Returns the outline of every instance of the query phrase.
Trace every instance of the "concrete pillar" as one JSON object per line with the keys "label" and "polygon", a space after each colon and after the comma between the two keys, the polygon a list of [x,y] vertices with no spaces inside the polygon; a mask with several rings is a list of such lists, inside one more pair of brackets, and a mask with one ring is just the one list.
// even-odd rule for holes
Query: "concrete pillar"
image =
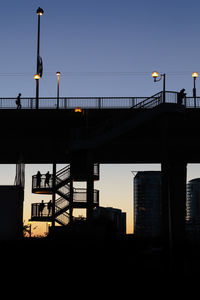
{"label": "concrete pillar", "polygon": [[70,182],[70,202],[69,206],[70,205],[69,209],[69,213],[70,223],[74,222],[73,221],[73,180],[71,177]]}
{"label": "concrete pillar", "polygon": [[93,213],[94,195],[94,164],[91,158],[91,156],[92,155],[88,154],[87,159],[87,176],[86,180],[87,184],[87,208],[86,215],[88,223],[92,222],[93,218]]}
{"label": "concrete pillar", "polygon": [[182,260],[181,260],[183,253],[183,248],[185,236],[185,225],[186,203],[186,162],[165,162],[161,164],[162,184],[162,232],[163,242],[164,248],[169,258],[173,269],[175,265],[180,271]]}
{"label": "concrete pillar", "polygon": [[56,164],[54,161],[53,166],[53,173],[52,188],[52,228],[56,227],[55,226],[55,209],[56,193]]}

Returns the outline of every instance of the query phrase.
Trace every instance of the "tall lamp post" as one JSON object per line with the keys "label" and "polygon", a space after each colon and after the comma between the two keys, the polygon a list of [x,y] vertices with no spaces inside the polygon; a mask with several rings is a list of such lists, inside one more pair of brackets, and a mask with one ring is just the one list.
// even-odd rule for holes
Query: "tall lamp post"
{"label": "tall lamp post", "polygon": [[196,78],[198,77],[198,73],[197,72],[193,72],[192,74],[193,80],[193,85],[194,83],[193,88],[193,92],[194,104],[196,108]]}
{"label": "tall lamp post", "polygon": [[[159,81],[163,78],[163,103],[165,103],[165,81],[166,75],[165,73],[161,74],[160,75],[157,71],[153,71],[152,74],[153,79],[154,77],[154,82],[158,82]],[[158,77],[159,75],[159,79]]]}
{"label": "tall lamp post", "polygon": [[34,78],[36,81],[36,109],[38,109],[38,105],[39,101],[38,102],[39,96],[39,83],[40,75],[39,74],[35,74],[34,77]]}
{"label": "tall lamp post", "polygon": [[60,72],[57,71],[56,73],[57,77],[57,109],[59,109],[59,82]]}
{"label": "tall lamp post", "polygon": [[[40,75],[38,76],[42,77],[42,61],[40,55],[40,16],[42,16],[44,12],[45,11],[41,8],[39,6],[36,12],[38,16],[38,27],[37,44],[37,68],[36,75]],[[36,79],[36,109],[38,109],[39,105],[39,78],[37,78],[33,77]]]}

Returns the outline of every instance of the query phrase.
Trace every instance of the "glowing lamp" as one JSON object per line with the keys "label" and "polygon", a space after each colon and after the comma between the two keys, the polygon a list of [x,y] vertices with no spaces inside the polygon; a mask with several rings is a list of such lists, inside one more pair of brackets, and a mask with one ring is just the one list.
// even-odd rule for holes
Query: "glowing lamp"
{"label": "glowing lamp", "polygon": [[158,76],[159,75],[157,71],[153,71],[152,74],[152,76],[155,80]]}
{"label": "glowing lamp", "polygon": [[44,11],[42,8],[38,7],[37,11],[37,15],[41,15],[39,16],[43,15]]}
{"label": "glowing lamp", "polygon": [[56,72],[56,75],[59,76],[60,76],[60,72]]}
{"label": "glowing lamp", "polygon": [[75,110],[75,112],[80,112],[78,113],[82,112],[82,109],[80,107],[76,107]]}
{"label": "glowing lamp", "polygon": [[40,79],[40,75],[39,74],[35,74],[34,77],[34,79]]}
{"label": "glowing lamp", "polygon": [[197,78],[198,77],[198,73],[197,72],[193,72],[192,75],[193,78]]}

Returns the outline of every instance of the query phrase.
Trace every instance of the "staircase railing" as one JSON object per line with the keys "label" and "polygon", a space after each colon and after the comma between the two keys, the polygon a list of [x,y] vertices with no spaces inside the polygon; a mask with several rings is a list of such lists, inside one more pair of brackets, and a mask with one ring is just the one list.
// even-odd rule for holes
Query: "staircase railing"
{"label": "staircase railing", "polygon": [[139,103],[131,107],[134,109],[141,108],[152,108],[162,103],[164,103],[164,101],[167,103],[177,103],[177,99],[178,93],[176,92],[171,91],[163,92],[164,91],[157,93],[152,96],[147,98]]}
{"label": "staircase railing", "polygon": [[61,214],[57,216],[56,215],[56,220],[60,225],[64,225],[64,226],[68,224],[69,222],[69,214],[66,212],[65,212]]}
{"label": "staircase railing", "polygon": [[[56,203],[55,203],[58,208],[61,209],[67,208],[69,204],[69,201],[68,201],[64,198],[62,196],[60,197],[57,199],[56,198]],[[67,198],[68,198],[67,194],[66,197]]]}
{"label": "staircase railing", "polygon": [[[60,219],[64,218],[66,224],[66,220],[69,216],[67,212],[69,208],[70,200],[70,188],[69,184],[68,179],[70,179],[70,164],[60,170],[56,174],[56,193],[61,196],[55,201],[55,213],[56,219],[60,224],[64,222]],[[41,212],[40,208],[42,203],[32,203],[31,214],[32,218],[43,218],[46,220],[52,218],[52,210],[48,210],[48,203],[43,203],[43,208]],[[36,187],[37,183],[36,175],[34,175],[32,180],[32,190],[37,189],[34,191],[39,192],[41,188],[41,193],[46,189],[45,193],[52,193],[52,185],[53,183],[52,178],[52,174],[48,186],[45,185],[45,180],[46,176],[44,175],[41,176],[41,182],[40,187]],[[87,189],[79,188],[73,188],[73,202],[77,205],[82,207],[83,203],[87,203]],[[99,206],[99,191],[94,189],[94,206]],[[99,164],[95,162],[93,173],[94,171],[94,176],[99,177]],[[68,224],[68,219],[67,222]]]}
{"label": "staircase railing", "polygon": [[[82,188],[77,188],[74,190],[73,197],[73,202],[87,202],[87,190]],[[94,189],[93,191],[94,195],[94,204],[99,204],[99,190]]]}
{"label": "staircase railing", "polygon": [[56,176],[58,180],[59,178],[59,180],[64,182],[65,181],[69,179],[70,177],[70,165],[67,166],[56,172]]}

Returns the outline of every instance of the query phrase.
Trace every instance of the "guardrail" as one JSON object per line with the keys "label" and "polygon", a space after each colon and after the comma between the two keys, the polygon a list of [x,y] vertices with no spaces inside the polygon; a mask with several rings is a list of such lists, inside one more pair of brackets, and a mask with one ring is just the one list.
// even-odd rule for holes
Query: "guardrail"
{"label": "guardrail", "polygon": [[[40,97],[38,100],[38,109],[73,109],[77,107],[84,109],[111,109],[146,108],[150,108],[154,107],[159,104],[164,102],[164,98],[166,103],[177,103],[177,97],[178,93],[173,91],[165,91],[165,98],[163,92],[160,92],[150,97],[59,97],[59,106],[57,106],[57,98],[49,97]],[[16,98],[0,98],[0,109],[17,109]],[[184,105],[189,108],[200,108],[200,97],[186,97],[183,101]],[[36,109],[36,98],[21,98],[21,109]]]}
{"label": "guardrail", "polygon": [[[148,97],[59,97],[59,104],[57,107],[57,98],[47,97],[40,97],[38,100],[39,105],[38,106],[39,109],[73,109],[77,107],[85,108],[90,109],[96,109],[117,108],[129,108],[133,106],[147,98]],[[16,98],[0,98],[0,109],[17,109]],[[36,109],[36,98],[21,98],[21,109]]]}

